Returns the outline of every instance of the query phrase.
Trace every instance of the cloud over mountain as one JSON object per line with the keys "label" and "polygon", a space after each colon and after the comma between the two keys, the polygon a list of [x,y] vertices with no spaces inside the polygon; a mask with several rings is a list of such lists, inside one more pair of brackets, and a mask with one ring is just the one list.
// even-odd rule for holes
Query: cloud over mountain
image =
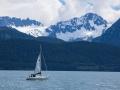
{"label": "cloud over mountain", "polygon": [[60,21],[67,20],[74,17],[79,17],[89,12],[91,12],[96,13],[104,18],[109,22],[113,22],[117,20],[120,16],[119,8],[120,2],[120,0],[1,0],[0,5],[0,16],[21,17],[19,18],[25,19],[23,18],[28,18],[28,17],[32,19],[38,20],[44,24],[45,25],[55,24],[56,22]]}

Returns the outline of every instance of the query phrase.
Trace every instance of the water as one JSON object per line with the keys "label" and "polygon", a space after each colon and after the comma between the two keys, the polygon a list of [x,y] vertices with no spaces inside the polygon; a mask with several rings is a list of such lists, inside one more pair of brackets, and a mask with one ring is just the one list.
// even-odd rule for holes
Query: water
{"label": "water", "polygon": [[49,80],[43,81],[32,81],[26,80],[27,76],[33,72],[34,71],[0,71],[0,90],[120,90],[120,72],[91,72],[73,71],[51,71],[43,72],[44,75],[49,75],[51,76]]}

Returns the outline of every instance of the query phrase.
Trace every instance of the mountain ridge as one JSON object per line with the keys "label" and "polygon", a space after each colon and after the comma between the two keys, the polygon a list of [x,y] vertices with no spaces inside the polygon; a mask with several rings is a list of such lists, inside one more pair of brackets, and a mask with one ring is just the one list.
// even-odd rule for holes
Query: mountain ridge
{"label": "mountain ridge", "polygon": [[103,19],[103,18],[96,14],[92,13],[88,13],[83,16],[78,18],[76,18],[78,17],[70,19],[66,21],[62,21],[55,24],[56,25],[51,25],[50,27],[46,29],[46,33],[47,32],[50,34],[47,36],[59,38],[64,40],[67,41],[74,41],[79,40],[79,41],[83,40],[90,41],[94,38],[101,35],[103,33],[104,33],[107,27],[107,23],[108,24],[106,20]]}
{"label": "mountain ridge", "polygon": [[120,17],[112,26],[107,29],[105,33],[104,33],[100,36],[94,39],[93,38],[93,42],[96,42],[109,44],[113,45],[118,46],[120,47]]}
{"label": "mountain ridge", "polygon": [[4,40],[15,39],[26,39],[31,40],[42,41],[52,43],[62,43],[66,41],[64,41],[56,38],[48,37],[34,37],[30,35],[23,33],[15,29],[15,28],[3,26],[2,28],[0,25],[0,40]]}
{"label": "mountain ridge", "polygon": [[17,17],[12,17],[12,18],[8,16],[3,16],[1,17],[0,18],[0,26],[5,26],[12,27],[13,26],[18,27],[22,26],[20,27],[27,26],[35,25],[38,26],[43,26],[43,24],[35,20],[30,20],[29,18],[25,19],[15,18]]}
{"label": "mountain ridge", "polygon": [[17,30],[11,27],[7,27],[5,26],[1,27],[0,25],[0,40],[13,39],[17,38],[21,39],[19,38],[24,39],[33,39],[34,37],[30,35],[28,35]]}
{"label": "mountain ridge", "polygon": [[[15,28],[20,31],[27,34],[31,35],[35,37],[44,36],[48,37],[52,37],[64,40],[65,41],[71,42],[72,41],[92,41],[92,39],[99,36],[103,33],[104,33],[107,28],[108,22],[100,16],[94,13],[88,13],[80,17],[75,17],[65,21],[61,21],[56,23],[56,24],[48,26],[47,27],[40,23],[40,22],[33,20],[32,21],[28,18],[23,21],[27,23],[29,20],[29,23],[24,25],[23,23],[21,26],[22,20],[18,18],[19,19],[15,18],[18,22],[20,22],[20,25],[15,24],[17,25],[12,24],[12,22],[8,23],[9,25],[6,24],[7,26],[11,26],[12,25],[13,28]],[[7,17],[9,21],[13,19],[14,19],[14,18]],[[7,21],[3,19],[3,21],[0,21],[4,23]],[[31,22],[34,22],[32,25]],[[39,23],[38,25],[36,24]],[[0,24],[3,25],[4,25],[4,24]],[[14,21],[16,20],[12,20]]]}

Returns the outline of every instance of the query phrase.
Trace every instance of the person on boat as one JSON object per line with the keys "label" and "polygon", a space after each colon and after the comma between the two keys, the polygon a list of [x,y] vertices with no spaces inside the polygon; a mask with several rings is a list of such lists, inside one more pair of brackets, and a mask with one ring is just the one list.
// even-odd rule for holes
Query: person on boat
{"label": "person on boat", "polygon": [[34,77],[37,75],[33,74],[33,78]]}
{"label": "person on boat", "polygon": [[31,76],[32,77],[33,77],[32,73]]}

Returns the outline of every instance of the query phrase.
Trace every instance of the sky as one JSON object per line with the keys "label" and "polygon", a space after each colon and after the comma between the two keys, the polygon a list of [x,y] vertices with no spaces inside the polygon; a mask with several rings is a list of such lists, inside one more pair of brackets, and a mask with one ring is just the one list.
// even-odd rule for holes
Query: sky
{"label": "sky", "polygon": [[80,17],[90,12],[95,13],[101,16],[109,22],[114,22],[118,19],[120,18],[120,0],[0,0],[0,16],[6,16],[15,17],[23,19],[30,18],[30,19],[34,19],[41,22],[42,23],[47,26],[54,24],[59,21],[63,21],[68,20],[75,17]]}

